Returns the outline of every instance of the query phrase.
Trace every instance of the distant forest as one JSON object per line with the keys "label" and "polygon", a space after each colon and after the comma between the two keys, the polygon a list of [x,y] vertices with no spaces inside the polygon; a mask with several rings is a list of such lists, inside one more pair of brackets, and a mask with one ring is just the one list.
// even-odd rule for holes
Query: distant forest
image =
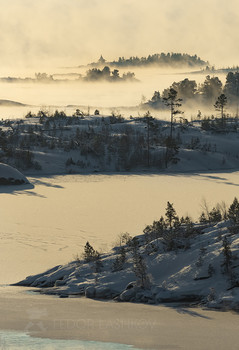
{"label": "distant forest", "polygon": [[[32,83],[48,83],[67,82],[76,81],[81,82],[102,81],[102,80],[111,82],[138,81],[135,77],[135,74],[132,72],[123,73],[121,76],[118,69],[113,69],[111,70],[109,66],[105,66],[102,69],[98,68],[94,68],[87,70],[84,76],[80,74],[74,73],[66,74],[62,75],[58,74],[54,75],[49,75],[46,73],[35,73],[35,78],[24,78],[10,77],[0,78],[0,82],[13,83],[21,82]],[[55,76],[61,77],[56,79],[55,80]],[[71,77],[71,79],[67,78]]]}
{"label": "distant forest", "polygon": [[203,60],[196,55],[191,55],[183,53],[161,53],[159,54],[155,54],[149,55],[145,57],[132,56],[128,58],[120,57],[114,61],[108,62],[101,56],[99,60],[95,63],[89,64],[92,66],[101,66],[107,64],[108,66],[121,67],[141,67],[150,66],[154,65],[164,67],[203,67],[209,64],[209,63]]}
{"label": "distant forest", "polygon": [[86,72],[86,76],[82,79],[85,81],[97,81],[102,80],[115,82],[124,81],[136,81],[135,74],[132,72],[123,73],[121,77],[118,69],[110,70],[109,66],[105,66],[102,70],[98,68],[94,68],[90,69]]}
{"label": "distant forest", "polygon": [[239,95],[239,72],[229,72],[226,77],[226,81],[224,86],[219,78],[215,76],[211,77],[210,75],[207,75],[204,82],[201,84],[197,84],[195,80],[190,80],[186,77],[183,81],[175,82],[168,88],[163,90],[163,92],[155,91],[151,99],[141,105],[147,108],[161,109],[165,108],[164,98],[167,98],[170,88],[172,88],[177,91],[177,98],[183,99],[183,103],[193,104],[196,103],[199,105],[202,104],[210,105],[214,104],[216,100],[222,93],[226,95],[228,103],[233,104],[238,103]]}

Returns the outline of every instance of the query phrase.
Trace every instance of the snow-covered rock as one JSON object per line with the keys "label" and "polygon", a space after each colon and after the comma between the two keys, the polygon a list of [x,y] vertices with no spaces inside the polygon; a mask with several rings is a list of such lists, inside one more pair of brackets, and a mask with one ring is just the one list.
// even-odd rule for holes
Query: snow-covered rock
{"label": "snow-covered rock", "polygon": [[90,286],[86,288],[85,291],[85,296],[88,298],[94,298],[96,293],[95,287],[94,286]]}
{"label": "snow-covered rock", "polygon": [[112,297],[112,294],[114,294],[112,290],[108,287],[100,287],[100,286],[95,288],[95,297],[99,299],[107,299]]}
{"label": "snow-covered rock", "polygon": [[20,172],[16,169],[6,164],[0,163],[0,186],[3,185],[13,185],[28,184],[29,182],[25,176]]}
{"label": "snow-covered rock", "polygon": [[124,290],[120,295],[120,300],[123,301],[130,301],[132,298],[136,297],[137,292],[139,291],[139,287],[135,287],[137,286],[134,287],[129,289]]}

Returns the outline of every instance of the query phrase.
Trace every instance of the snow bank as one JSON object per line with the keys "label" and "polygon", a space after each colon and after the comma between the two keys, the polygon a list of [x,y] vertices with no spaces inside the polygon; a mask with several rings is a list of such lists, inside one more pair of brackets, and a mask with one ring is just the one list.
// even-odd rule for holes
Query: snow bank
{"label": "snow bank", "polygon": [[20,172],[16,169],[6,164],[0,163],[0,185],[16,185],[25,184],[29,183],[29,182],[25,176]]}

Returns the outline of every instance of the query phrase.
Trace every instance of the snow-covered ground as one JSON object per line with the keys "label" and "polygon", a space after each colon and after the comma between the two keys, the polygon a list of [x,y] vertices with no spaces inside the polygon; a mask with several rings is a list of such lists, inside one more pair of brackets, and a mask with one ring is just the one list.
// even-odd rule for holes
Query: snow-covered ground
{"label": "snow-covered ground", "polygon": [[[170,123],[157,118],[153,121],[154,126],[147,127],[147,120],[142,117],[133,117],[129,119],[123,119],[120,114],[115,116],[107,115],[71,116],[61,116],[58,111],[58,116],[42,117],[29,117],[22,120],[1,121],[1,126],[3,133],[4,141],[8,148],[3,148],[1,153],[2,161],[16,167],[27,175],[51,175],[73,173],[82,173],[87,174],[97,172],[109,172],[113,173],[126,172],[140,172],[145,171],[150,173],[187,172],[225,170],[239,169],[238,134],[238,123],[236,118],[227,118],[224,130],[220,125],[220,119],[211,119],[210,124],[215,123],[207,129],[202,128],[203,120],[190,120],[182,122],[177,121],[173,126],[173,135],[177,150],[173,148],[168,152],[166,148],[166,141],[170,133]],[[14,139],[14,146],[11,145]]]}

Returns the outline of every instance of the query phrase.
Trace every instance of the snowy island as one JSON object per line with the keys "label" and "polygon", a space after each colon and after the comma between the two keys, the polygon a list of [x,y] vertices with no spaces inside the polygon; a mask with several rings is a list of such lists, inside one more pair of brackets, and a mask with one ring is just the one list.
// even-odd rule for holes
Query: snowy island
{"label": "snowy island", "polygon": [[203,305],[211,308],[239,310],[239,203],[236,197],[229,208],[219,205],[209,210],[206,204],[198,222],[194,224],[189,217],[179,218],[172,204],[168,202],[166,209],[165,216],[145,227],[143,234],[139,236],[133,237],[126,233],[120,236],[117,246],[107,253],[100,253],[95,250],[90,243],[86,242],[82,256],[78,256],[71,262],[63,266],[57,266],[45,272],[34,276],[30,276],[15,285],[20,286],[36,287],[38,292],[61,297],[84,296],[88,298],[105,299],[112,299],[116,301],[153,304],[179,302],[190,303],[194,305]]}
{"label": "snowy island", "polygon": [[0,120],[1,152],[1,162],[8,164],[18,169],[26,175],[85,174],[97,172],[109,172],[113,173],[146,171],[152,173],[173,172],[184,172],[235,169],[239,169],[238,134],[238,117],[225,116],[222,121],[221,117],[197,115],[189,120],[186,116],[178,117],[171,122],[154,118],[148,111],[142,116],[125,118],[119,113],[112,113],[112,115],[100,115],[100,110],[95,110],[94,115],[87,115],[77,109],[73,115],[68,116],[62,111],[55,111],[52,115],[42,110],[35,115],[29,112],[23,120]]}

